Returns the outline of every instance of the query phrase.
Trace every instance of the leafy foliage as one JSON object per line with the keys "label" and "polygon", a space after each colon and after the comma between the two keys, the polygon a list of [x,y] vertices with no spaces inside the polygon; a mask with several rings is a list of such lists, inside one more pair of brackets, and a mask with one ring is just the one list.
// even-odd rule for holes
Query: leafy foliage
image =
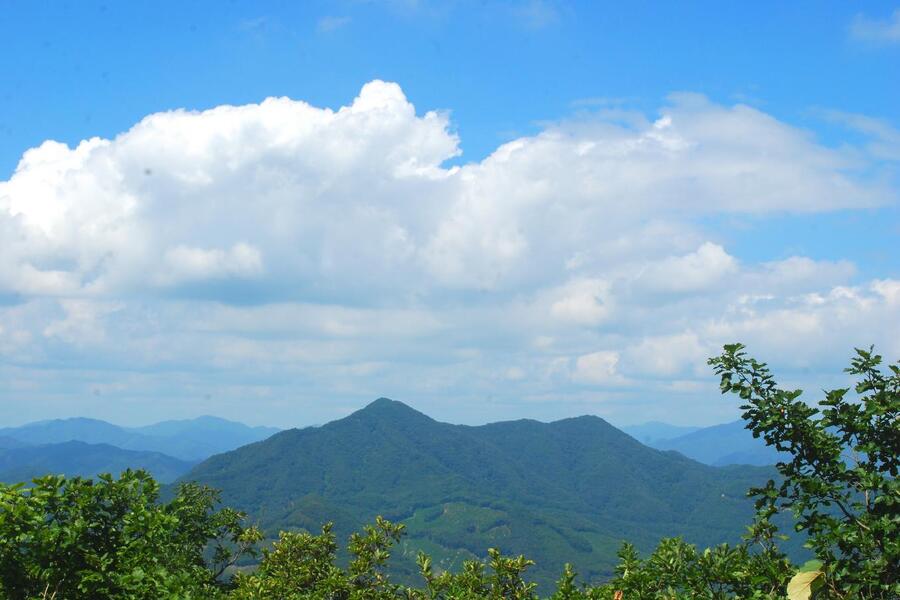
{"label": "leafy foliage", "polygon": [[801,390],[780,389],[765,364],[747,356],[741,344],[733,344],[719,357],[709,360],[720,376],[722,393],[734,392],[744,400],[743,417],[755,436],[762,436],[769,445],[790,456],[776,466],[782,477],[780,483],[770,480],[765,486],[752,489],[760,514],[768,516],[786,508],[797,516],[797,529],[806,533],[815,556],[823,563],[825,585],[835,597],[870,598],[900,598],[900,482],[897,477],[900,466],[900,367],[890,364],[888,374],[878,369],[883,357],[859,348],[846,372],[857,377],[855,399],[848,397],[849,387],[826,392],[819,409],[800,400]]}
{"label": "leafy foliage", "polygon": [[[265,551],[259,569],[251,575],[237,575],[233,597],[237,600],[371,599],[378,600],[537,600],[536,584],[527,580],[526,572],[534,563],[523,556],[506,556],[492,547],[484,560],[466,560],[458,570],[436,572],[430,557],[420,552],[417,563],[425,586],[416,588],[393,584],[383,570],[392,546],[399,538],[404,526],[377,519],[376,524],[351,537],[350,546],[354,559],[345,571],[336,566],[336,544],[330,525],[325,526],[320,535],[283,533],[271,551]],[[679,538],[665,539],[646,560],[641,560],[633,546],[626,544],[620,551],[616,577],[608,583],[592,587],[577,584],[577,573],[567,564],[549,600],[607,600],[681,598],[719,600],[734,598],[779,599],[791,572],[790,565],[768,540],[752,539],[734,547],[724,545],[700,552]],[[751,552],[751,545],[763,542],[763,552]]]}
{"label": "leafy foliage", "polygon": [[[213,511],[217,496],[214,491],[194,485],[184,485],[171,503],[158,504],[159,486],[147,473],[127,471],[117,481],[106,474],[95,480],[51,476],[35,479],[31,487],[0,485],[0,597],[16,600],[35,598],[56,598],[68,600],[111,598],[156,599],[169,597],[211,598],[221,586],[217,578],[241,554],[248,552],[260,537],[257,530],[242,526],[243,515],[231,509]],[[216,547],[212,563],[204,560],[204,553],[211,541]]]}

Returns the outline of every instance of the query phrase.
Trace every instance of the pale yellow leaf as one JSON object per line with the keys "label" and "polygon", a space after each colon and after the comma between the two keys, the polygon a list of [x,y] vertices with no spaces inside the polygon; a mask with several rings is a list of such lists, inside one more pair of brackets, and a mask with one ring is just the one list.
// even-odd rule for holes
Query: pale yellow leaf
{"label": "pale yellow leaf", "polygon": [[790,600],[809,600],[818,578],[823,576],[822,571],[810,571],[806,572],[800,572],[794,575],[787,586],[787,594]]}

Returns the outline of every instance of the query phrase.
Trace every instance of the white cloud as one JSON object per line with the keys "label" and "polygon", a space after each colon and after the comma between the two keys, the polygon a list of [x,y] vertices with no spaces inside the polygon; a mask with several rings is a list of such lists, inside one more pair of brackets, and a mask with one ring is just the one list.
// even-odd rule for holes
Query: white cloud
{"label": "white cloud", "polygon": [[900,43],[900,9],[896,9],[891,16],[884,19],[875,19],[862,15],[857,15],[852,22],[850,30],[852,37],[864,41],[882,44],[887,44]]}
{"label": "white cloud", "polygon": [[700,336],[717,344],[739,340],[752,346],[757,352],[785,365],[800,367],[816,365],[833,367],[843,363],[853,347],[866,347],[873,343],[893,361],[900,355],[900,322],[897,298],[900,281],[890,280],[877,280],[862,286],[837,286],[820,292],[769,300],[758,303],[746,303],[707,321]]}
{"label": "white cloud", "polygon": [[[869,141],[864,148],[873,156],[885,160],[900,161],[900,131],[884,120],[864,115],[833,110],[821,111],[825,119],[842,124],[847,127],[869,137]],[[898,30],[900,30],[900,10],[897,14],[898,20]]]}
{"label": "white cloud", "polygon": [[803,256],[793,256],[783,260],[766,262],[754,267],[749,267],[743,272],[739,285],[750,293],[763,294],[793,294],[813,290],[817,291],[848,283],[857,272],[855,265],[848,260],[832,261],[817,261]]}
{"label": "white cloud", "polygon": [[698,373],[706,363],[706,359],[716,352],[717,348],[701,341],[697,334],[691,330],[680,334],[657,336],[645,338],[635,345],[628,349],[630,368],[636,372],[663,377],[671,377],[689,369],[691,373]]}
{"label": "white cloud", "polygon": [[572,375],[573,380],[579,383],[595,385],[622,385],[625,381],[618,371],[619,353],[612,351],[598,351],[577,357]]}
{"label": "white cloud", "polygon": [[707,241],[694,252],[681,256],[672,256],[648,265],[641,270],[636,280],[638,286],[652,292],[686,293],[706,291],[722,283],[724,279],[738,271],[737,261],[725,251],[722,246]]}
{"label": "white cloud", "polygon": [[726,239],[701,226],[708,218],[780,215],[866,208],[892,202],[896,193],[858,149],[824,147],[807,133],[748,106],[721,106],[696,95],[674,95],[654,120],[632,112],[627,120],[596,115],[549,125],[539,134],[505,143],[483,161],[448,167],[461,148],[445,112],[417,112],[397,85],[378,81],[367,84],[350,104],[335,111],[280,97],[256,104],[154,114],[112,139],[89,139],[71,148],[51,140],[26,152],[11,179],[0,183],[0,351],[17,372],[1,374],[58,395],[39,375],[49,365],[76,362],[101,381],[105,369],[140,371],[144,386],[173,386],[160,372],[184,372],[177,389],[227,388],[232,398],[251,388],[272,414],[302,388],[309,397],[367,398],[390,393],[473,403],[493,394],[570,399],[603,387],[634,388],[671,378],[686,390],[703,370],[703,360],[721,343],[744,339],[785,360],[814,343],[813,362],[854,343],[896,345],[897,283],[886,273],[871,283],[860,282],[852,262],[801,256],[766,262],[739,260]]}
{"label": "white cloud", "polygon": [[[0,226],[6,251],[0,261],[0,283],[7,291],[24,294],[116,294],[184,280],[265,275],[281,293],[303,293],[311,288],[335,296],[373,288],[398,288],[409,294],[439,288],[471,290],[534,289],[545,286],[563,267],[583,278],[604,259],[605,244],[621,237],[627,254],[639,243],[631,234],[652,213],[677,237],[688,228],[679,218],[719,212],[816,211],[874,205],[889,199],[888,190],[853,177],[854,163],[842,153],[816,145],[807,135],[747,106],[722,107],[695,96],[678,95],[657,122],[629,128],[604,122],[562,123],[538,135],[505,144],[483,162],[445,169],[441,163],[459,153],[458,139],[449,131],[447,116],[433,111],[419,117],[397,85],[375,81],[366,85],[351,105],[334,111],[279,97],[244,106],[223,106],[203,112],[176,111],[151,115],[113,140],[89,139],[72,149],[52,141],[27,151],[10,181],[0,183]],[[670,258],[646,276],[660,286],[703,286],[735,267],[722,247],[707,243],[688,256]],[[667,269],[683,277],[665,282]],[[663,239],[658,252],[672,249]]]}
{"label": "white cloud", "polygon": [[60,319],[51,321],[43,330],[43,335],[48,338],[56,338],[72,345],[79,346],[102,343],[107,340],[105,322],[105,318],[121,308],[120,304],[107,302],[97,302],[70,299],[59,302],[64,312],[64,317]]}
{"label": "white cloud", "polygon": [[889,306],[895,307],[900,306],[900,281],[894,280],[874,280],[871,285],[872,290],[881,296],[887,304]]}
{"label": "white cloud", "polygon": [[609,318],[612,312],[611,290],[608,282],[598,279],[583,279],[571,281],[562,287],[553,294],[559,297],[550,305],[550,313],[554,318],[579,325],[598,325]]}
{"label": "white cloud", "polygon": [[163,285],[169,285],[189,281],[225,278],[250,278],[260,275],[264,269],[260,251],[251,245],[239,242],[227,250],[198,248],[180,245],[165,251],[163,271],[157,280]]}

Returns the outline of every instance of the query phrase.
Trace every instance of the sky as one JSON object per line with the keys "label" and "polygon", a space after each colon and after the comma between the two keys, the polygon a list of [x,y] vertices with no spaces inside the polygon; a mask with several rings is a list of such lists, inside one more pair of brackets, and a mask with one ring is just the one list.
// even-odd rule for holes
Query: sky
{"label": "sky", "polygon": [[706,359],[734,340],[771,365],[783,385],[817,392],[848,383],[842,372],[855,348],[873,345],[891,362],[900,358],[900,7],[887,2],[578,2],[559,0],[260,2],[41,2],[2,0],[0,4],[0,342],[0,426],[68,416],[89,416],[129,425],[212,414],[256,425],[303,426],[339,418],[382,395],[402,401],[442,421],[473,424],[517,418],[548,420],[593,413],[621,426],[650,420],[705,426],[738,418],[737,401],[720,395]]}

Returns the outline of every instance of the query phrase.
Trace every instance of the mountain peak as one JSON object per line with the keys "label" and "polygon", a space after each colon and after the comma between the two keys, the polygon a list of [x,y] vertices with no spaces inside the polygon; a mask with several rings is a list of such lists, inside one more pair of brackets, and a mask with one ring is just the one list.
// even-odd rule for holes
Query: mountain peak
{"label": "mountain peak", "polygon": [[380,397],[375,400],[367,405],[363,410],[374,409],[381,409],[393,407],[403,407],[410,408],[402,402],[393,400],[389,398],[385,397]]}
{"label": "mountain peak", "polygon": [[386,418],[393,421],[415,419],[425,419],[431,421],[431,418],[416,410],[404,403],[384,397],[380,397],[363,408],[355,412],[352,416],[368,418]]}

